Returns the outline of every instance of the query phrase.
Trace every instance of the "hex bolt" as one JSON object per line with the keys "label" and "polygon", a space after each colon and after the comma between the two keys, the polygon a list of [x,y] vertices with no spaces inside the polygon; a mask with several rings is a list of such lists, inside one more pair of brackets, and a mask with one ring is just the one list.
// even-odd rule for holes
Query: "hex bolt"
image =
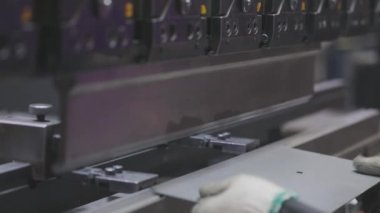
{"label": "hex bolt", "polygon": [[37,103],[35,104],[30,104],[29,107],[29,113],[30,113],[37,116],[36,117],[37,121],[42,122],[46,122],[46,114],[48,114],[51,110],[53,106],[50,104]]}
{"label": "hex bolt", "polygon": [[121,165],[114,165],[113,167],[115,171],[115,173],[122,173],[123,171],[123,166]]}
{"label": "hex bolt", "polygon": [[104,169],[105,173],[107,176],[111,176],[115,174],[115,169],[112,167],[108,167]]}

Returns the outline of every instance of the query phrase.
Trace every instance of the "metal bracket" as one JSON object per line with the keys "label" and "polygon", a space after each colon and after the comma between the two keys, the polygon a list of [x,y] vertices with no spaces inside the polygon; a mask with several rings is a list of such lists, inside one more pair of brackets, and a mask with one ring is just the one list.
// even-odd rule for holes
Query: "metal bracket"
{"label": "metal bracket", "polygon": [[225,133],[221,133],[216,136],[211,135],[207,134],[201,134],[193,136],[190,137],[190,143],[195,143],[206,147],[218,149],[222,150],[222,152],[234,154],[240,154],[245,153],[252,150],[256,148],[260,145],[260,141],[256,139],[236,137],[230,136],[232,135],[228,132],[223,132]]}
{"label": "metal bracket", "polygon": [[73,173],[78,176],[86,182],[91,183],[103,187],[107,187],[110,191],[114,192],[133,193],[149,187],[153,185],[157,182],[158,176],[157,174],[145,173],[141,172],[129,171],[124,170],[121,165],[115,165],[112,167],[108,167],[104,169],[101,168],[87,167],[83,169],[74,171]]}
{"label": "metal bracket", "polygon": [[[29,163],[31,166],[34,180],[43,180],[50,176],[50,172],[46,169],[51,161],[51,157],[55,154],[51,152],[55,145],[55,134],[59,133],[60,122],[56,117],[50,116],[45,117],[44,110],[48,109],[49,106],[35,104],[31,108],[36,115],[34,115],[23,113],[14,113],[0,112],[0,157],[5,160],[10,161],[19,161]],[[46,109],[41,107],[48,107]]]}

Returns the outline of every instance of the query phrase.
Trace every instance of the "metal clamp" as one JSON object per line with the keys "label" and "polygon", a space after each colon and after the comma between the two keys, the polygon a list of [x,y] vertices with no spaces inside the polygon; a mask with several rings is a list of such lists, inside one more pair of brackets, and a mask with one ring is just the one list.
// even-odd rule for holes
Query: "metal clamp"
{"label": "metal clamp", "polygon": [[211,135],[207,134],[201,134],[190,137],[190,143],[195,143],[200,145],[203,146],[211,148],[220,149],[222,150],[222,152],[234,154],[240,154],[245,153],[252,150],[256,148],[260,145],[260,141],[256,139],[236,137],[231,136],[231,134],[227,132],[223,132],[225,133],[221,133],[216,136]]}
{"label": "metal clamp", "polygon": [[157,174],[129,171],[124,170],[121,165],[113,165],[115,166],[105,168],[103,169],[101,168],[87,167],[83,169],[72,172],[84,180],[85,182],[90,183],[103,187],[107,187],[110,191],[114,192],[133,193],[149,187],[153,185],[157,182],[158,176]]}
{"label": "metal clamp", "polygon": [[52,107],[50,104],[31,104],[29,107],[30,114],[22,113],[14,113],[0,112],[0,157],[5,160],[12,161],[19,161],[29,163],[32,168],[33,178],[37,180],[43,180],[50,176],[50,172],[46,168],[51,162],[54,154],[52,151],[56,145],[56,137],[59,132],[60,124],[59,119],[53,116],[46,116]]}

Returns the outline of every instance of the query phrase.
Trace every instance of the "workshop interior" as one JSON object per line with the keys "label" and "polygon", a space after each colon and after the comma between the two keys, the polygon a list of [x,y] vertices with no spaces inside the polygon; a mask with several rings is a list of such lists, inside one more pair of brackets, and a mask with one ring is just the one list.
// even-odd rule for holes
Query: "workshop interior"
{"label": "workshop interior", "polygon": [[199,198],[199,188],[205,184],[243,174],[259,176],[295,192],[301,202],[322,212],[347,213],[380,213],[380,177],[356,172],[352,160],[359,155],[370,157],[380,153],[380,0],[1,0],[0,13],[0,212],[66,212],[70,213],[131,212],[141,213],[158,212],[171,213],[190,212]]}

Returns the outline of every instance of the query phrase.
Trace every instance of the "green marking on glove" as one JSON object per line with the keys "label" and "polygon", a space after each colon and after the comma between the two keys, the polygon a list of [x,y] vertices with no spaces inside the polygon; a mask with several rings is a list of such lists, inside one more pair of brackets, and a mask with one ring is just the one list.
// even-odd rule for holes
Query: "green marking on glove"
{"label": "green marking on glove", "polygon": [[278,213],[281,209],[284,202],[292,198],[297,198],[297,194],[293,192],[286,191],[282,191],[282,192],[277,194],[273,200],[271,205],[270,212],[271,213]]}

